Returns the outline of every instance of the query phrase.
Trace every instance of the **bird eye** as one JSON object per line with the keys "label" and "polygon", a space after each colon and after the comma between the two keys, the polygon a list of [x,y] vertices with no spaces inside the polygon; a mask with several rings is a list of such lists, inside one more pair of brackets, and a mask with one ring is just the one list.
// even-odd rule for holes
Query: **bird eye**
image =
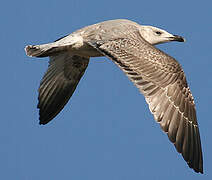
{"label": "bird eye", "polygon": [[154,32],[158,35],[159,35],[163,34],[159,31]]}

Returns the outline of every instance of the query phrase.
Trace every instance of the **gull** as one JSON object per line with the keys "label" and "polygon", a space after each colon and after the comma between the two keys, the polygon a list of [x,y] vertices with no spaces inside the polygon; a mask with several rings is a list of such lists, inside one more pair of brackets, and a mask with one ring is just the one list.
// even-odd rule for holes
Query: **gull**
{"label": "gull", "polygon": [[203,161],[200,137],[196,114],[194,99],[188,86],[184,72],[180,64],[172,57],[155,47],[154,45],[172,41],[185,42],[184,38],[180,36],[171,34],[164,30],[151,26],[140,25],[133,21],[122,19],[116,19],[102,22],[82,28],[74,32],[51,43],[39,45],[29,45],[25,47],[26,55],[33,57],[50,57],[49,65],[48,69],[40,83],[38,102],[40,124],[46,124],[50,121],[63,109],[75,90],[89,63],[90,57],[106,56],[116,64],[129,78],[144,96],[150,110],[154,117],[155,121],[159,123],[163,131],[167,133],[169,139],[174,145],[177,151],[181,153],[188,166],[196,172],[203,173]]}

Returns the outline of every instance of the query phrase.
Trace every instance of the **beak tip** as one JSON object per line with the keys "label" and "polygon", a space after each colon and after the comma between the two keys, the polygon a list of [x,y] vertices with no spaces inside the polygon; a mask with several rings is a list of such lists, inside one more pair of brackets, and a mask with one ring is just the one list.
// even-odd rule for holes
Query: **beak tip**
{"label": "beak tip", "polygon": [[174,35],[174,40],[180,42],[186,42],[186,39],[183,37],[178,35]]}
{"label": "beak tip", "polygon": [[187,39],[183,38],[183,42],[186,42],[186,40]]}
{"label": "beak tip", "polygon": [[182,37],[181,38],[179,41],[180,42],[186,42],[186,39]]}

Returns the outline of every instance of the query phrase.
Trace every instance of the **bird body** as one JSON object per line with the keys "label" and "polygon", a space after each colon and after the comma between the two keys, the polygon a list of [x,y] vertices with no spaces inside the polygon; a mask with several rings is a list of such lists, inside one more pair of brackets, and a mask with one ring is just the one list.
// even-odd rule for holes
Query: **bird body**
{"label": "bird body", "polygon": [[38,105],[40,118],[40,124],[45,124],[52,120],[63,108],[72,95],[85,71],[88,65],[90,57],[106,56],[110,59],[122,70],[141,92],[144,96],[155,119],[160,125],[163,131],[167,133],[169,139],[175,146],[178,152],[182,153],[183,157],[188,164],[194,171],[203,173],[203,165],[201,145],[198,125],[196,117],[196,112],[194,100],[190,90],[188,86],[184,72],[180,64],[172,57],[158,49],[153,45],[173,41],[185,42],[181,36],[173,35],[161,29],[150,26],[143,26],[131,21],[122,19],[103,22],[88,26],[78,30],[69,35],[59,39],[52,43],[41,45],[30,45],[25,48],[27,56],[44,57],[50,56],[49,67],[41,82],[39,90],[39,101]]}
{"label": "bird body", "polygon": [[[26,52],[28,56],[32,56],[41,57],[50,56],[52,52],[53,54],[58,51],[69,50],[72,54],[76,54],[80,56],[89,57],[97,57],[104,56],[88,44],[92,41],[100,41],[104,42],[108,41],[112,41],[115,39],[126,39],[129,35],[133,35],[133,31],[137,31],[141,34],[144,34],[145,40],[154,45],[156,44],[163,43],[171,41],[183,41],[185,40],[181,37],[174,36],[165,31],[158,28],[153,27],[149,26],[142,26],[132,21],[127,20],[123,19],[114,20],[106,21],[96,24],[88,26],[74,32],[69,35],[59,39],[52,43],[40,45],[32,46],[26,46]],[[157,39],[156,37],[152,38],[152,32],[149,32],[145,29],[161,32],[165,33],[164,38],[158,37]],[[145,31],[145,33],[142,32]]]}

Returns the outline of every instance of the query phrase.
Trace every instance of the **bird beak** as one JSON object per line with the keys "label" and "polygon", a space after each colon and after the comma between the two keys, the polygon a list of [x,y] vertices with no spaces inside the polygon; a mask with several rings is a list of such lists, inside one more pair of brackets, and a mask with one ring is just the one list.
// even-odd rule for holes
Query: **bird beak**
{"label": "bird beak", "polygon": [[171,41],[185,42],[186,41],[182,36],[176,35],[172,35],[174,36],[170,37]]}

